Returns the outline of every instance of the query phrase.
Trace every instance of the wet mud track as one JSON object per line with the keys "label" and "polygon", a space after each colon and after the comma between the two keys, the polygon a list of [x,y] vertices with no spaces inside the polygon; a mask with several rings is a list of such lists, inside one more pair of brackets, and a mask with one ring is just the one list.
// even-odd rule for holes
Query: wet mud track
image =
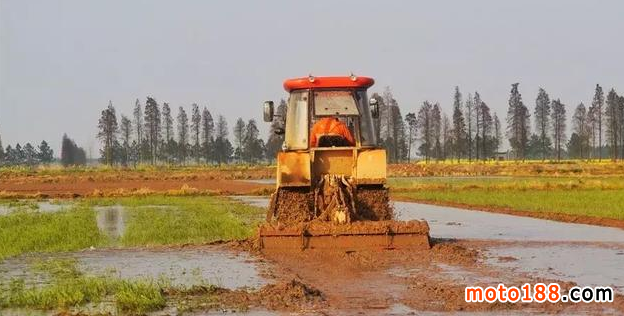
{"label": "wet mud track", "polygon": [[[624,271],[624,230],[597,226],[563,223],[538,219],[402,202],[397,202],[394,207],[400,220],[423,219],[429,222],[434,245],[430,251],[392,251],[324,252],[314,250],[264,253],[265,257],[283,277],[294,277],[322,292],[327,303],[319,312],[334,315],[369,314],[387,314],[467,312],[491,314],[531,314],[550,313],[573,314],[603,314],[620,315],[624,313]],[[464,286],[495,286],[501,283],[516,286],[538,282],[559,282],[564,291],[573,286],[613,286],[616,294],[615,302],[602,304],[542,303],[521,304],[501,303],[464,303]],[[263,200],[255,198],[250,202],[260,207]]]}

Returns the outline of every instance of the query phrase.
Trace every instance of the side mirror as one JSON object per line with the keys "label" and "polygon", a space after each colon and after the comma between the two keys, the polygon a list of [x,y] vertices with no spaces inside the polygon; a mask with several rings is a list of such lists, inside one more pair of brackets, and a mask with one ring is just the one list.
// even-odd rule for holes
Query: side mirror
{"label": "side mirror", "polygon": [[373,98],[372,97],[369,101],[369,107],[371,114],[373,118],[378,118],[379,116],[379,107],[377,99]]}
{"label": "side mirror", "polygon": [[274,133],[277,135],[284,135],[285,131],[283,128],[277,127],[279,128],[275,128]]}
{"label": "side mirror", "polygon": [[272,122],[274,117],[274,102],[272,101],[265,101],[263,105],[263,118],[265,122]]}

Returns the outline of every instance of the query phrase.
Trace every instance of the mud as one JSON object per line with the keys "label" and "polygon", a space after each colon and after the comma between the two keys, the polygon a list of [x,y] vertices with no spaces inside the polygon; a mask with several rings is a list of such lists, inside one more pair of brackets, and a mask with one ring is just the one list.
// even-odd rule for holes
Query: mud
{"label": "mud", "polygon": [[252,183],[242,181],[217,179],[185,178],[180,179],[154,178],[109,179],[105,178],[94,180],[78,177],[65,177],[53,182],[42,182],[35,179],[28,179],[24,180],[12,179],[0,181],[0,191],[4,196],[14,198],[72,198],[84,196],[124,196],[140,194],[161,193],[189,194],[193,193],[222,194],[261,194],[273,188],[271,185]]}
{"label": "mud", "polygon": [[[319,214],[315,214],[314,201],[314,194],[310,192],[307,188],[281,188],[272,195],[269,204],[269,210],[267,216],[268,222],[276,222],[285,225],[295,225],[299,223],[311,221],[316,218]],[[364,221],[371,220],[375,221],[380,220],[389,220],[393,218],[393,210],[390,204],[389,197],[389,193],[387,188],[376,186],[358,188],[356,195],[356,215],[354,220],[360,220]]]}
{"label": "mud", "polygon": [[356,194],[357,195],[356,202],[357,214],[361,220],[390,220],[394,218],[393,208],[390,203],[389,193],[388,189],[381,186],[369,186],[365,187],[358,187]]}
{"label": "mud", "polygon": [[267,222],[276,222],[285,225],[292,225],[308,221],[314,218],[314,198],[313,193],[309,192],[309,188],[280,188],[271,197],[267,215]]}

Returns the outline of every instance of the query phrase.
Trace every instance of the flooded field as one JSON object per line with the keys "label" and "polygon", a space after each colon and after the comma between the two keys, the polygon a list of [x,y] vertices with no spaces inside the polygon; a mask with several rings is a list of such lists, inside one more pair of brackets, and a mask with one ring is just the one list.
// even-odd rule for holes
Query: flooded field
{"label": "flooded field", "polygon": [[[426,220],[429,224],[431,238],[463,240],[478,240],[485,256],[482,263],[520,273],[527,273],[533,276],[573,282],[584,285],[610,285],[624,291],[624,274],[621,269],[624,265],[624,229],[567,223],[524,217],[407,202],[394,202],[395,212],[399,220]],[[438,266],[442,275],[474,283],[495,283],[500,280],[460,269],[455,266],[442,264]],[[235,197],[244,202],[259,206],[268,206],[268,200],[256,197]],[[411,272],[399,269],[391,272],[400,275]],[[592,266],[587,265],[587,260],[592,260]],[[501,262],[500,258],[507,258]]]}
{"label": "flooded field", "polygon": [[262,271],[267,265],[245,252],[232,251],[218,247],[204,246],[191,249],[116,249],[95,250],[68,253],[32,255],[10,258],[0,263],[0,281],[6,281],[16,277],[24,278],[29,283],[36,283],[43,284],[47,280],[31,269],[33,263],[55,259],[76,259],[80,270],[91,275],[106,275],[111,274],[124,279],[142,278],[155,279],[164,278],[174,285],[181,285],[187,287],[206,283],[229,289],[248,288],[259,288],[267,283],[266,279],[260,276]]}
{"label": "flooded field", "polygon": [[[393,202],[399,220],[424,219],[429,223],[433,246],[431,250],[340,253],[327,253],[314,250],[290,253],[257,253],[248,245],[241,248],[235,244],[203,245],[181,239],[172,246],[156,246],[119,248],[131,238],[145,239],[135,230],[144,227],[166,225],[151,232],[159,236],[165,231],[177,230],[174,235],[217,224],[209,220],[203,224],[193,223],[196,217],[212,214],[212,206],[219,206],[237,217],[243,216],[242,225],[253,225],[262,218],[269,198],[254,196],[233,196],[216,200],[205,198],[107,200],[90,206],[97,229],[111,241],[107,247],[88,247],[84,250],[43,254],[26,254],[8,258],[0,262],[0,285],[20,278],[28,286],[44,286],[54,283],[53,279],[35,268],[42,262],[71,259],[86,276],[108,276],[121,280],[166,280],[174,287],[185,289],[209,285],[224,289],[228,304],[241,300],[249,300],[252,309],[232,308],[230,315],[277,315],[290,311],[344,315],[379,313],[386,315],[420,314],[435,315],[462,310],[467,315],[510,315],[552,312],[571,314],[599,313],[618,314],[620,310],[604,306],[563,306],[537,305],[526,308],[466,304],[462,299],[463,287],[470,285],[490,286],[503,282],[514,285],[539,280],[570,282],[583,286],[596,285],[611,285],[618,291],[624,290],[624,279],[620,271],[624,263],[624,230],[587,225],[571,224],[538,219],[404,202]],[[196,302],[199,296],[178,298],[194,307],[184,315],[214,315],[220,312],[214,303]],[[71,203],[41,201],[29,206],[28,212],[50,213],[65,210],[73,212]],[[186,309],[177,301],[148,315],[175,315]],[[43,315],[49,312],[18,309],[4,310],[1,315]],[[253,215],[244,215],[248,210],[239,208],[239,203],[254,206]],[[95,310],[115,311],[109,306],[100,304]],[[5,215],[15,212],[15,207],[10,207]],[[290,302],[278,307],[272,302]],[[593,259],[591,267],[585,263]]]}

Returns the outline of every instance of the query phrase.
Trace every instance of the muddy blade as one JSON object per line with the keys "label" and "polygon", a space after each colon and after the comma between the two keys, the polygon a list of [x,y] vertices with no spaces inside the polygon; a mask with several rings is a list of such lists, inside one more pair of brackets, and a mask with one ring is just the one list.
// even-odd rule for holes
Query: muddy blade
{"label": "muddy blade", "polygon": [[263,250],[280,249],[329,249],[342,250],[387,249],[429,249],[429,227],[425,221],[367,221],[363,222],[356,222],[346,225],[341,225],[323,222],[299,224],[294,226],[282,227],[266,224],[259,228],[259,238],[260,246]]}

